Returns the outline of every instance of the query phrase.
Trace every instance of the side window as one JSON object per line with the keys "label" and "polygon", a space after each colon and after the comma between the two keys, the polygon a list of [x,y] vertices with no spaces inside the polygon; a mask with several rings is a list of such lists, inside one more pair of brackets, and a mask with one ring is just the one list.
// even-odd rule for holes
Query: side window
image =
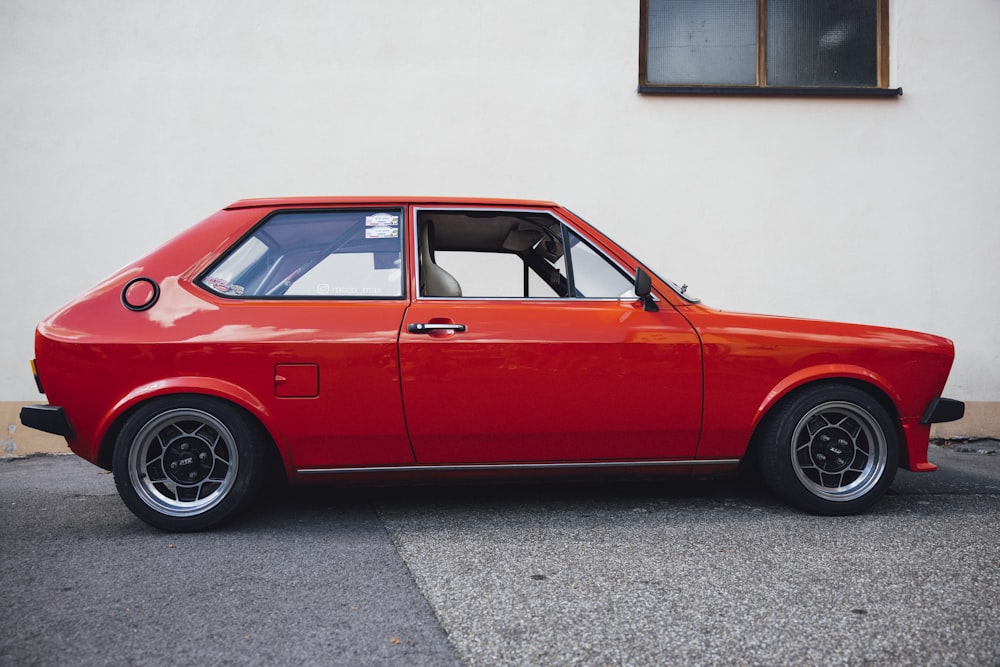
{"label": "side window", "polygon": [[201,278],[200,284],[215,293],[231,297],[338,298],[398,298],[404,295],[401,224],[403,217],[400,209],[360,210],[288,211],[273,214],[248,237],[232,249]]}
{"label": "side window", "polygon": [[509,211],[420,211],[417,216],[418,236],[418,272],[421,296],[443,298],[581,298],[604,299],[636,298],[632,280],[614,264],[576,233],[564,227],[559,220],[545,213]]}
{"label": "side window", "polygon": [[567,238],[569,242],[573,284],[576,298],[635,298],[633,282],[605,257],[597,252],[579,236],[571,231],[567,231]]}
{"label": "side window", "polygon": [[557,298],[569,296],[569,292],[561,222],[546,213],[507,210],[485,211],[442,210],[417,212],[418,279],[421,296],[437,298]]}

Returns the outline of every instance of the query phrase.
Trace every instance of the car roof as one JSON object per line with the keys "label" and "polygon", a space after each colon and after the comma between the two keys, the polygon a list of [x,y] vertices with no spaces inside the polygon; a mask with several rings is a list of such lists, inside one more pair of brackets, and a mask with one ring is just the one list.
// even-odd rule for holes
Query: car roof
{"label": "car roof", "polygon": [[310,196],[312,197],[290,197],[247,199],[241,199],[227,206],[226,210],[262,207],[304,207],[334,205],[393,205],[410,204],[426,206],[440,205],[447,206],[484,206],[553,207],[558,205],[550,201],[494,198],[428,197],[386,197],[380,196],[346,197],[342,196],[326,197]]}

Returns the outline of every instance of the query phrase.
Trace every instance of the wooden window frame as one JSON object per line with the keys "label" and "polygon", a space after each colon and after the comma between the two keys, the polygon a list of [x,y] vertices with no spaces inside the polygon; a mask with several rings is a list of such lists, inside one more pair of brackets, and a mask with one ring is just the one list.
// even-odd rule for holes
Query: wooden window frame
{"label": "wooden window frame", "polygon": [[838,97],[845,96],[894,98],[902,95],[902,88],[889,88],[889,0],[876,0],[877,34],[876,58],[877,86],[768,86],[767,81],[767,0],[757,0],[757,42],[756,85],[683,85],[648,83],[647,76],[648,32],[649,16],[649,0],[640,0],[639,73],[638,92],[642,94],[680,95],[693,94],[770,96],[819,96]]}

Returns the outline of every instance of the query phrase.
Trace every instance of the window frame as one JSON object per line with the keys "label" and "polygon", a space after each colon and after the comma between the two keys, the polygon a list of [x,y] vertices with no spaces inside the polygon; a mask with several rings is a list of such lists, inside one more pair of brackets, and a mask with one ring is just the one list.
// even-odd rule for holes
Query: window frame
{"label": "window frame", "polygon": [[638,93],[643,94],[672,95],[703,94],[757,96],[785,96],[870,97],[893,98],[902,96],[902,87],[890,88],[889,45],[889,0],[876,0],[876,62],[877,86],[780,86],[767,84],[767,0],[756,0],[757,17],[756,85],[727,85],[709,84],[703,85],[650,83],[647,76],[648,54],[649,0],[640,0],[639,71]]}

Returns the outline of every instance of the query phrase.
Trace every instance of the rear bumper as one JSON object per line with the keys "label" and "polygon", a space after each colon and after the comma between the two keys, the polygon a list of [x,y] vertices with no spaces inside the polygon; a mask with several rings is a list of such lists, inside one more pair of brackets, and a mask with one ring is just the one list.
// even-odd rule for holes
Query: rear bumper
{"label": "rear bumper", "polygon": [[20,421],[24,426],[61,436],[69,440],[74,438],[74,432],[62,407],[48,405],[34,405],[23,407],[20,412]]}
{"label": "rear bumper", "polygon": [[920,421],[921,424],[941,423],[959,420],[964,416],[964,411],[965,407],[963,402],[946,398],[938,397],[931,400],[926,409]]}

